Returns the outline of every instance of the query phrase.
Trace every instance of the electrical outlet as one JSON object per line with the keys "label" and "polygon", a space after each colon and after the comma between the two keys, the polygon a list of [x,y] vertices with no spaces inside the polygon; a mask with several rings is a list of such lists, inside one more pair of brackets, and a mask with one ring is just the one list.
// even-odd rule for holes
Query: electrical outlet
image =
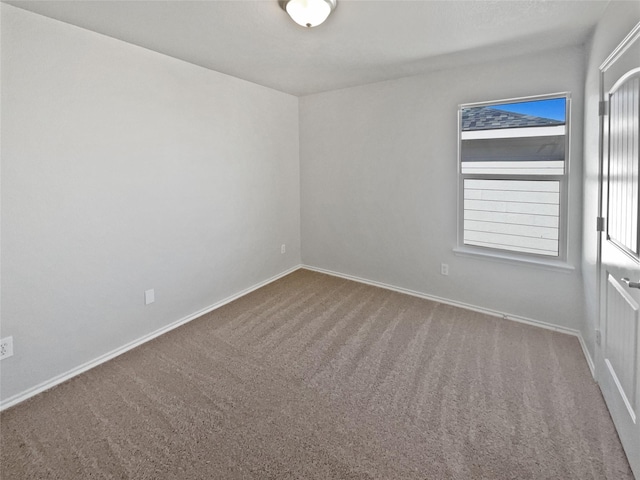
{"label": "electrical outlet", "polygon": [[150,305],[148,304],[154,303],[155,299],[155,294],[154,289],[150,289],[145,291],[145,305]]}
{"label": "electrical outlet", "polygon": [[442,263],[441,266],[441,274],[446,276],[449,275],[449,266],[448,264]]}
{"label": "electrical outlet", "polygon": [[0,360],[13,356],[13,340],[12,336],[10,336],[0,340]]}
{"label": "electrical outlet", "polygon": [[281,246],[281,254],[285,254],[286,252],[286,246],[287,245],[283,244]]}

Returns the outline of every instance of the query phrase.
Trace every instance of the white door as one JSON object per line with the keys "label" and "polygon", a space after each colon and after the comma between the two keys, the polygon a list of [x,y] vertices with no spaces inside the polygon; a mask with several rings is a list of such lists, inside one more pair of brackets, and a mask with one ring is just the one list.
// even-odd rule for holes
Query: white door
{"label": "white door", "polygon": [[635,476],[640,480],[640,295],[639,198],[638,187],[640,155],[640,29],[636,28],[634,36],[628,37],[626,41],[601,68],[604,103],[603,130],[603,150],[602,209],[604,220],[604,229],[601,240],[601,318],[600,323],[601,341],[598,356],[598,380]]}

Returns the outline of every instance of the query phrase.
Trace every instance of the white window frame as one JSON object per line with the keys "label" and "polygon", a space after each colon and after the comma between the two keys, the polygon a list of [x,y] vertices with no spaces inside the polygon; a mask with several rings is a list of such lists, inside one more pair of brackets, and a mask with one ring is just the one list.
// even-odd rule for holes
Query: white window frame
{"label": "white window frame", "polygon": [[[568,211],[571,147],[570,132],[571,97],[569,91],[557,93],[462,104],[458,105],[457,169],[458,183],[458,199],[457,246],[453,249],[456,255],[482,257],[498,261],[532,264],[556,270],[574,270],[568,263]],[[462,109],[471,107],[494,106],[505,104],[551,99],[562,98],[566,99],[565,130],[565,148],[564,171],[563,175],[499,175],[462,173]],[[560,193],[558,245],[558,256],[548,256],[531,253],[519,252],[503,249],[464,244],[464,179],[509,180],[543,180],[559,181]]]}

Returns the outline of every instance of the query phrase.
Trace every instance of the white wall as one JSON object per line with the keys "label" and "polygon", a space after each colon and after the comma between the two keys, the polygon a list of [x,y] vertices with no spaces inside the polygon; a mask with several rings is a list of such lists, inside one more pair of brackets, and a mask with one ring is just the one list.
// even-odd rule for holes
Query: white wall
{"label": "white wall", "polygon": [[[305,264],[583,331],[593,355],[593,330],[597,324],[595,263],[598,242],[593,225],[597,212],[598,136],[598,66],[640,18],[639,2],[611,2],[587,49],[585,116],[582,112],[585,64],[583,48],[575,47],[304,97],[296,98],[2,4],[2,109],[1,336],[14,335],[15,356],[2,361],[1,397],[2,401],[299,264],[301,228]],[[457,188],[456,158],[457,138],[456,112],[457,104],[561,91],[572,91],[572,127],[569,262],[577,268],[571,273],[455,256]],[[157,302],[145,308],[142,291],[155,287]],[[448,278],[438,274],[441,262],[451,265]],[[280,243],[287,243],[287,255],[280,255]]]}
{"label": "white wall", "polygon": [[[2,312],[2,336],[13,335],[15,356],[2,361],[1,395],[4,400],[269,278],[300,263],[298,108],[297,98],[2,4]],[[145,307],[142,292],[155,287],[156,303]],[[279,254],[282,243],[287,245],[286,255]]]}
{"label": "white wall", "polygon": [[[582,281],[580,276],[582,173],[582,104],[584,80],[584,51],[580,46],[464,68],[451,69],[402,79],[302,97],[300,103],[302,259],[305,264],[481,307],[579,330],[583,321]],[[461,103],[495,100],[570,90],[572,99],[569,219],[569,261],[576,269],[569,273],[453,255],[457,232],[457,107]],[[450,264],[450,276],[439,275],[441,262]]]}
{"label": "white wall", "polygon": [[585,85],[584,148],[584,195],[583,218],[583,254],[582,263],[587,314],[583,332],[583,336],[591,355],[595,358],[595,330],[598,325],[598,296],[597,281],[598,235],[595,229],[595,224],[599,211],[598,183],[599,179],[599,138],[600,132],[598,111],[599,95],[599,67],[640,20],[640,2],[629,1],[625,2],[613,1],[608,6],[587,47],[588,56]]}

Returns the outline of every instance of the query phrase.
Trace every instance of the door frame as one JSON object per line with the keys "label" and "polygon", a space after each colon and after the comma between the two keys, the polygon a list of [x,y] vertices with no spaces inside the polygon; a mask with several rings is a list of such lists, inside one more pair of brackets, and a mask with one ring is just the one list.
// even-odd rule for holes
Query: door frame
{"label": "door frame", "polygon": [[[602,219],[604,216],[603,184],[604,180],[604,143],[605,129],[604,102],[606,101],[605,82],[605,74],[635,41],[640,41],[640,21],[618,45],[604,61],[599,68],[599,147],[598,200],[598,220]],[[594,375],[595,379],[599,384],[602,373],[600,368],[602,357],[602,347],[600,341],[600,333],[603,327],[602,297],[603,293],[602,276],[602,237],[606,229],[598,222],[597,249],[596,267],[597,277],[596,287],[597,289],[597,297],[598,323],[595,349],[594,368]]]}

